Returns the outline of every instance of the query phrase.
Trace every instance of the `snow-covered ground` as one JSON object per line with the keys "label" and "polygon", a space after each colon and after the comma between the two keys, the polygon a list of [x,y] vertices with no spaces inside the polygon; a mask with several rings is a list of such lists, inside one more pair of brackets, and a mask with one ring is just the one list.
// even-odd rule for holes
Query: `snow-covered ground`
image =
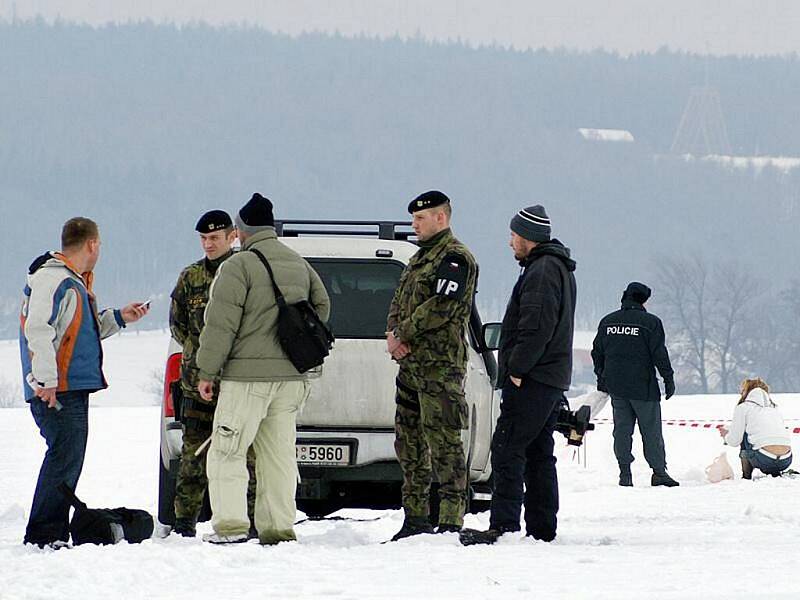
{"label": "snow-covered ground", "polygon": [[584,139],[589,141],[610,142],[623,142],[630,143],[635,141],[634,137],[628,130],[613,129],[579,128],[578,131],[583,138]]}
{"label": "snow-covered ground", "polygon": [[[85,546],[52,553],[23,548],[21,541],[44,445],[26,408],[0,409],[0,600],[52,598],[460,598],[691,599],[800,598],[800,480],[763,478],[750,482],[741,480],[736,450],[726,450],[738,478],[718,484],[705,483],[703,469],[723,450],[716,429],[664,424],[670,473],[682,482],[680,489],[649,488],[649,471],[641,458],[634,465],[635,488],[618,488],[607,408],[588,440],[588,467],[578,463],[562,437],[557,436],[561,498],[559,537],[551,545],[509,535],[493,547],[461,547],[455,534],[415,538],[381,546],[402,524],[400,511],[348,510],[337,514],[354,520],[305,521],[296,526],[299,542],[265,549],[255,543],[218,548],[195,539],[167,538],[110,547]],[[163,367],[167,337],[162,333],[127,334],[105,343],[110,390],[93,397],[87,457],[78,493],[91,506],[130,506],[156,512],[159,408],[152,406],[152,372]],[[726,420],[733,411],[733,396],[675,397],[664,404],[665,420]],[[0,341],[0,378],[12,381],[19,369],[13,343]],[[800,427],[800,395],[776,396],[791,427]],[[466,526],[482,528],[488,524],[488,513],[468,516]],[[643,456],[637,440],[634,453]]]}
{"label": "snow-covered ground", "polygon": [[705,162],[712,162],[722,167],[733,170],[742,170],[751,169],[757,173],[768,167],[779,171],[785,174],[789,174],[795,169],[800,168],[800,157],[784,156],[742,156],[720,155],[715,154],[702,156],[697,156],[690,154],[686,154],[682,157],[688,162],[696,160],[701,160]]}

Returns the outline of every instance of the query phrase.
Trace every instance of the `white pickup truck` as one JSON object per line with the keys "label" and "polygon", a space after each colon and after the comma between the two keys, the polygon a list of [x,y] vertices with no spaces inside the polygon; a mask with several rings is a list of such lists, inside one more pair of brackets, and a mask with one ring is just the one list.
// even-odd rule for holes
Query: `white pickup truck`
{"label": "white pickup truck", "polygon": [[[322,278],[332,301],[330,325],[337,342],[321,370],[311,375],[312,393],[298,420],[296,449],[301,481],[297,493],[298,508],[311,517],[320,517],[343,507],[399,507],[402,476],[394,451],[395,383],[398,367],[386,351],[385,339],[386,315],[403,269],[418,247],[408,239],[414,235],[405,222],[284,221],[275,223],[281,241],[306,258]],[[464,335],[468,342],[469,354],[465,392],[470,411],[469,426],[462,434],[470,478],[470,502],[473,510],[486,510],[490,497],[490,445],[499,407],[499,394],[493,390],[497,367],[493,353],[483,344],[483,326],[475,307]],[[173,340],[167,363],[161,430],[159,521],[172,524],[175,477],[180,460],[181,430],[176,418],[170,390],[173,382],[179,380],[180,348]]]}

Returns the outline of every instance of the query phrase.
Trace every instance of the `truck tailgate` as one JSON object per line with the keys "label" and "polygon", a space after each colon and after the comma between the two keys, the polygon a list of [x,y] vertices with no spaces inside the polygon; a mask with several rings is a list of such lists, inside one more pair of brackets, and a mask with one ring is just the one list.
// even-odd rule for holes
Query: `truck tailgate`
{"label": "truck tailgate", "polygon": [[338,339],[330,356],[326,360],[320,377],[311,377],[312,393],[298,419],[298,426],[327,428],[393,428],[395,412],[395,383],[398,367],[386,351],[386,341],[381,339]]}

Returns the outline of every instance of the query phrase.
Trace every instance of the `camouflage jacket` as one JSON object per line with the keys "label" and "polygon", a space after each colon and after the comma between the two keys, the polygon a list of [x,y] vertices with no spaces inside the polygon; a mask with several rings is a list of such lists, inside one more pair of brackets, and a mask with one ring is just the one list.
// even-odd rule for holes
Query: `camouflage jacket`
{"label": "camouflage jacket", "polygon": [[401,363],[401,368],[413,374],[420,374],[432,368],[449,367],[465,371],[467,358],[466,330],[476,289],[478,265],[470,251],[454,237],[449,228],[429,240],[420,243],[420,249],[411,259],[403,272],[390,307],[387,323],[387,331],[394,331],[398,338],[409,345],[411,352]]}
{"label": "camouflage jacket", "polygon": [[234,253],[231,252],[218,259],[211,261],[205,258],[190,265],[182,271],[171,295],[171,305],[169,319],[172,336],[183,348],[181,367],[181,380],[184,396],[196,400],[200,398],[197,386],[199,379],[199,372],[196,362],[196,357],[201,332],[204,325],[204,313],[209,297],[209,289],[219,266]]}

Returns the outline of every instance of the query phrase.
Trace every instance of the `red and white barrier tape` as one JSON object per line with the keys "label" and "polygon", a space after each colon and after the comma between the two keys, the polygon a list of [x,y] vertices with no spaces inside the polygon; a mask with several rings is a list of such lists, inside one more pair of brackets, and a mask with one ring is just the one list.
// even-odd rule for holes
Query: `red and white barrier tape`
{"label": "red and white barrier tape", "polygon": [[[662,419],[663,424],[668,425],[699,429],[717,429],[731,422],[730,420],[688,420],[666,419]],[[606,423],[613,424],[613,419],[606,418],[602,419],[592,419],[592,423]],[[800,434],[800,427],[787,427],[790,433],[796,434]],[[787,419],[787,421],[799,421],[796,419]]]}

